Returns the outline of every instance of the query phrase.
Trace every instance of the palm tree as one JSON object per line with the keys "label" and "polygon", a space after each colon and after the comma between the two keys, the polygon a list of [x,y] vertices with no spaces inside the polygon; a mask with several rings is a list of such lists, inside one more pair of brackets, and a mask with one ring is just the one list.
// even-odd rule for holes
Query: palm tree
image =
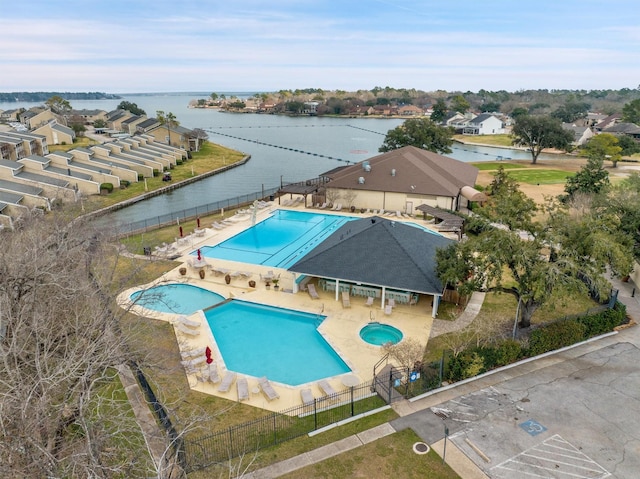
{"label": "palm tree", "polygon": [[179,126],[179,122],[177,120],[176,116],[171,112],[166,113],[161,110],[157,110],[156,115],[157,119],[160,124],[166,126],[167,130],[167,142],[170,146],[171,142],[171,136],[170,138],[171,127],[175,127]]}

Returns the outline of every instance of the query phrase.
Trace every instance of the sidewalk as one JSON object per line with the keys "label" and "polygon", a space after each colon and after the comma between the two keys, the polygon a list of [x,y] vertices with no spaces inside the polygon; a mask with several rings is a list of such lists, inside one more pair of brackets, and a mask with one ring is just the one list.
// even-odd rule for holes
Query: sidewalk
{"label": "sidewalk", "polygon": [[[255,471],[244,476],[253,479],[271,479],[332,457],[406,428],[411,428],[426,442],[432,445],[437,452],[442,455],[444,444],[444,430],[442,420],[434,414],[420,414],[421,423],[416,420],[416,414],[455,398],[473,393],[521,376],[580,357],[584,355],[621,342],[631,342],[640,348],[640,328],[635,326],[613,334],[571,347],[489,372],[468,381],[464,381],[408,401],[400,401],[392,406],[400,418],[317,449]],[[446,462],[464,479],[486,479],[487,477],[451,440],[447,444]],[[626,306],[629,317],[637,323],[640,322],[640,300],[634,295],[636,286],[632,282],[626,283],[614,279],[610,280],[613,288],[619,290],[618,300]],[[459,320],[450,324],[457,326],[464,324],[460,320],[464,316],[464,323],[469,324],[480,309],[481,304],[480,297],[476,296],[469,303],[469,314],[465,311]],[[460,329],[453,326],[451,330]]]}

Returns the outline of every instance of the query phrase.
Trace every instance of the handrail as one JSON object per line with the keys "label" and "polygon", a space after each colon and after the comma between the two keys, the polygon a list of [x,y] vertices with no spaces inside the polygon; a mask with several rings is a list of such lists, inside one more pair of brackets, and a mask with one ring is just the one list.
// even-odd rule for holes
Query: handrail
{"label": "handrail", "polygon": [[374,365],[373,370],[373,376],[375,379],[377,368],[384,362],[386,366],[387,361],[388,363],[389,353],[388,353],[385,355]]}

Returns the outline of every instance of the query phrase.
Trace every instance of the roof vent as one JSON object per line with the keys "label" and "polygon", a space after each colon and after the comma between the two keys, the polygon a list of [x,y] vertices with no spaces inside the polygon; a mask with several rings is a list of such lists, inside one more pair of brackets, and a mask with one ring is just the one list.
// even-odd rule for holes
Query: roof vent
{"label": "roof vent", "polygon": [[391,176],[396,176],[396,169],[392,169],[391,172]]}
{"label": "roof vent", "polygon": [[365,178],[363,177],[359,177],[358,179],[358,183],[360,184],[364,184],[365,182]]}
{"label": "roof vent", "polygon": [[364,169],[366,172],[370,172],[371,170],[371,165],[367,163],[364,167]]}

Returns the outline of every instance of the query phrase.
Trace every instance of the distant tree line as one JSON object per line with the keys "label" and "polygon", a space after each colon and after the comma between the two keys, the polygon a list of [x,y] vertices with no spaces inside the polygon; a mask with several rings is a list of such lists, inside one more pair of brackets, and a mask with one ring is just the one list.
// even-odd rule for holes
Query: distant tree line
{"label": "distant tree line", "polygon": [[117,95],[100,92],[5,92],[7,93],[0,92],[0,102],[44,102],[53,96],[57,96],[67,100],[90,100],[113,99],[120,99],[121,97]]}

